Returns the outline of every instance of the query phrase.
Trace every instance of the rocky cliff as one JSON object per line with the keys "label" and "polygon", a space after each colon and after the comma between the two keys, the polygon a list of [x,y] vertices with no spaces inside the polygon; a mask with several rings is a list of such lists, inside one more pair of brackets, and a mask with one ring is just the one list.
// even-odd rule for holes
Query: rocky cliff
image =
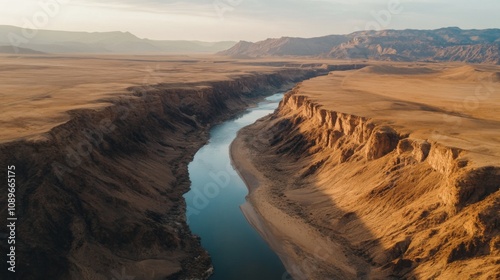
{"label": "rocky cliff", "polygon": [[[496,157],[487,164],[470,161],[469,151],[427,139],[417,138],[399,126],[360,115],[325,109],[323,105],[311,101],[311,89],[298,86],[285,96],[276,112],[242,131],[238,138],[256,170],[263,174],[259,188],[250,195],[250,201],[268,224],[268,229],[285,242],[273,246],[286,260],[287,268],[295,279],[496,279],[500,276],[499,258],[500,254],[500,163]],[[235,160],[243,166],[245,159]]]}
{"label": "rocky cliff", "polygon": [[[308,69],[279,70],[274,73],[249,75],[225,81],[185,85],[162,84],[129,88],[130,94],[108,100],[113,105],[97,110],[72,110],[70,121],[54,128],[37,140],[24,140],[5,143],[0,146],[1,177],[6,179],[7,165],[14,165],[16,174],[16,203],[17,227],[16,254],[17,262],[15,279],[124,279],[129,276],[135,279],[206,279],[211,273],[210,257],[202,248],[197,237],[192,235],[186,223],[183,194],[190,189],[187,166],[194,154],[208,138],[208,131],[211,125],[231,117],[265,94],[304,79],[321,74],[326,70]],[[0,235],[2,252],[6,252],[8,232],[4,227]],[[2,204],[0,215],[4,220],[7,215],[7,204]],[[13,276],[3,267],[0,278],[7,279]],[[7,201],[7,188],[1,188],[0,200]],[[6,265],[6,254],[1,258]]]}

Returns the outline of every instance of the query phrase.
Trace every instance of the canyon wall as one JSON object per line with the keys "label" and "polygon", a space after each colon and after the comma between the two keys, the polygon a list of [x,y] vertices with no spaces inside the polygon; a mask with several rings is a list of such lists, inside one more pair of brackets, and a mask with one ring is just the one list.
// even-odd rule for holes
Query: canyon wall
{"label": "canyon wall", "polygon": [[[128,88],[130,94],[108,100],[112,105],[100,110],[79,110],[70,112],[71,120],[32,140],[22,140],[5,143],[0,146],[1,176],[6,179],[6,166],[14,164],[16,175],[16,205],[17,224],[16,257],[17,261],[15,278],[4,268],[0,274],[1,279],[111,279],[130,276],[136,279],[206,279],[212,272],[210,257],[201,247],[199,239],[191,233],[186,223],[184,194],[190,187],[187,166],[195,153],[207,140],[210,127],[240,112],[260,97],[304,79],[326,73],[325,69],[298,69],[278,70],[273,73],[248,75],[225,81],[180,85],[162,84]],[[0,231],[1,251],[6,252],[8,232],[5,228]],[[7,204],[2,204],[0,215],[5,221],[7,214]],[[0,201],[7,201],[7,189],[0,190]],[[2,255],[2,262],[6,267],[6,254]]]}
{"label": "canyon wall", "polygon": [[417,163],[424,162],[433,170],[444,176],[447,181],[441,193],[442,202],[449,207],[450,212],[454,213],[471,204],[478,202],[499,189],[500,183],[500,167],[494,166],[480,166],[468,167],[469,161],[459,156],[466,152],[458,148],[444,146],[437,142],[431,143],[426,140],[411,138],[407,135],[401,134],[389,126],[379,125],[367,118],[359,116],[321,109],[321,105],[310,102],[306,97],[292,91],[285,96],[279,108],[279,114],[292,115],[292,121],[299,126],[313,127],[313,130],[306,129],[302,134],[313,143],[316,148],[325,149],[330,149],[332,153],[340,152],[339,163],[343,163],[357,152],[359,156],[364,154],[364,158],[357,159],[369,161],[377,159],[394,152],[402,163],[402,167]]}
{"label": "canyon wall", "polygon": [[[275,245],[275,250],[282,251],[281,257],[288,255],[287,268],[295,279],[318,279],[326,277],[330,279],[497,279],[500,275],[500,218],[500,164],[481,164],[470,159],[468,151],[427,139],[419,139],[391,124],[356,115],[324,109],[322,105],[312,102],[299,85],[287,94],[274,114],[243,130],[236,141],[243,141],[255,169],[263,174],[259,188],[250,195],[249,200],[267,223],[270,230],[287,242],[283,245]],[[301,228],[300,233],[290,234],[286,228],[289,223]],[[298,238],[304,232],[309,232],[307,238]]]}

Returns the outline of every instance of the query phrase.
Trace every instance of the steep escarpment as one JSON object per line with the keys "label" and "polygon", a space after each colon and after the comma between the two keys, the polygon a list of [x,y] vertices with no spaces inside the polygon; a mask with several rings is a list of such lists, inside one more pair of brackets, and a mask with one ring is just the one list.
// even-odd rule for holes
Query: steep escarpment
{"label": "steep escarpment", "polygon": [[[285,142],[278,150],[282,151],[290,146],[307,148],[307,150],[301,149],[290,149],[291,154],[309,152],[309,146],[313,143],[315,148],[323,150],[330,148],[334,154],[339,151],[339,158],[332,161],[344,162],[348,160],[358,151],[358,160],[372,161],[383,157],[394,151],[402,165],[408,165],[424,162],[434,171],[445,176],[447,184],[441,195],[444,203],[454,209],[458,210],[468,205],[479,201],[498,190],[500,183],[500,167],[476,165],[465,158],[466,151],[457,148],[445,146],[437,142],[433,143],[423,139],[415,139],[406,134],[399,133],[390,126],[381,124],[364,117],[322,109],[320,105],[311,102],[305,97],[292,92],[286,95],[279,110],[280,115],[293,115],[293,119],[286,119],[299,126],[313,127],[314,129],[299,132],[301,141]],[[305,139],[308,144],[301,143]]]}
{"label": "steep escarpment", "polygon": [[[286,95],[274,114],[243,130],[234,144],[238,149],[234,151],[236,165],[247,170],[241,173],[250,181],[249,172],[259,180],[258,188],[251,193],[249,200],[266,223],[268,230],[285,242],[273,244],[295,279],[497,279],[500,275],[500,227],[498,215],[500,211],[500,161],[495,154],[474,155],[474,151],[450,146],[448,142],[424,138],[396,119],[389,121],[361,114],[347,112],[346,100],[355,99],[352,91],[337,96],[328,107],[314,101],[320,99],[312,86],[299,86]],[[331,110],[337,106],[346,112]],[[329,88],[330,93],[341,89]],[[397,99],[401,107],[404,101]]]}
{"label": "steep escarpment", "polygon": [[[211,273],[210,257],[202,248],[197,237],[192,235],[185,221],[185,203],[182,196],[189,188],[187,165],[196,151],[206,140],[210,126],[233,115],[270,91],[322,73],[321,70],[290,69],[268,74],[249,75],[225,81],[180,85],[163,84],[129,88],[130,94],[108,100],[112,105],[103,109],[71,111],[71,120],[40,136],[37,141],[22,140],[5,143],[0,147],[1,176],[5,179],[7,165],[15,165],[17,185],[16,194],[17,237],[16,242],[16,279],[107,279],[129,277],[136,279],[206,279]],[[0,236],[2,252],[6,251],[8,233],[3,229]],[[0,193],[0,199],[7,202],[7,195],[5,187]],[[7,205],[2,204],[1,217],[7,217]],[[1,279],[12,277],[4,266]],[[5,253],[2,260],[6,264]]]}

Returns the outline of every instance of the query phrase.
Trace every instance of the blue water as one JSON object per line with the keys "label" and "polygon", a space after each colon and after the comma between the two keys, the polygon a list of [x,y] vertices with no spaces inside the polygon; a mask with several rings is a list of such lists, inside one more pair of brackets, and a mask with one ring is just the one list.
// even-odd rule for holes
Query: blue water
{"label": "blue water", "polygon": [[271,113],[276,109],[284,94],[276,94],[267,98],[257,106],[248,110],[240,116],[211,128],[209,143],[200,149],[189,166],[189,173],[192,184],[191,191],[186,194],[188,223],[193,233],[201,237],[202,246],[208,251],[212,258],[215,272],[210,280],[277,280],[282,279],[285,274],[286,270],[278,257],[246,220],[240,209],[248,192],[245,184],[230,164],[229,146],[240,129],[253,123],[258,119]]}

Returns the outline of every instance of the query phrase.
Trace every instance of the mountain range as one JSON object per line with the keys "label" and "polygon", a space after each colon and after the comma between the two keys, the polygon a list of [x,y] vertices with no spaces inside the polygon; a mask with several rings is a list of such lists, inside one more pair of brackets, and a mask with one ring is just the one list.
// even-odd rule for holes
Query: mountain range
{"label": "mountain range", "polygon": [[158,40],[142,39],[128,32],[79,32],[44,30],[29,30],[14,26],[0,25],[0,53],[34,54],[49,53],[155,54],[188,53],[212,53],[239,58],[294,56],[302,56],[348,60],[351,59],[393,61],[430,61],[500,64],[500,29],[464,30],[457,27],[451,27],[432,30],[417,30],[411,29],[401,30],[361,31],[345,35],[331,35],[313,38],[284,37],[268,39],[254,43],[245,41],[235,42],[230,41],[212,42],[172,40]]}
{"label": "mountain range", "polygon": [[306,56],[325,57],[337,59],[366,59],[396,61],[458,61],[472,63],[481,63],[500,64],[500,29],[466,30],[454,27],[431,30],[398,30],[364,31],[356,32],[346,35],[334,35],[312,38],[301,38],[285,37],[274,39],[269,39],[254,43],[241,41],[227,50],[217,53],[223,55],[237,57],[297,56]]}
{"label": "mountain range", "polygon": [[41,52],[48,53],[130,53],[138,54],[163,53],[213,53],[232,47],[236,42],[229,41],[213,42],[171,40],[158,40],[142,39],[128,32],[78,32],[43,30],[29,30],[14,26],[0,25],[0,52],[7,53],[37,53]]}

